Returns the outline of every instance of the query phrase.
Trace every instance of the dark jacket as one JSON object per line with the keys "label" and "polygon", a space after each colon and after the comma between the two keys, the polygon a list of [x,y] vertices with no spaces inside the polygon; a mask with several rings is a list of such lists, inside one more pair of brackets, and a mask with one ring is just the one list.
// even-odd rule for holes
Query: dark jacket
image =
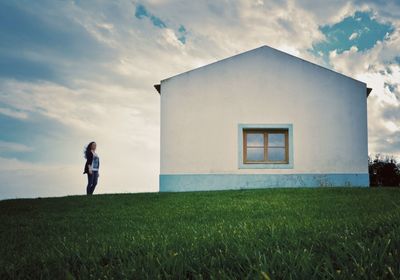
{"label": "dark jacket", "polygon": [[93,161],[93,154],[90,150],[86,155],[86,160],[87,158],[84,168],[84,170],[83,174],[88,173],[89,173],[89,165],[91,165]]}

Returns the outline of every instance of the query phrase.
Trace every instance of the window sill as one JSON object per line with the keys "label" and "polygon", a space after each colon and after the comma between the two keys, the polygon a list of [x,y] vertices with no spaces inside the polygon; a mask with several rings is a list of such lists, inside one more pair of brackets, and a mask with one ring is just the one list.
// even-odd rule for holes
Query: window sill
{"label": "window sill", "polygon": [[242,164],[269,164],[289,164],[289,162],[287,161],[246,161]]}
{"label": "window sill", "polygon": [[240,163],[239,168],[240,169],[293,169],[293,164],[289,163],[283,163],[285,164],[279,163],[255,163],[257,164],[251,163]]}

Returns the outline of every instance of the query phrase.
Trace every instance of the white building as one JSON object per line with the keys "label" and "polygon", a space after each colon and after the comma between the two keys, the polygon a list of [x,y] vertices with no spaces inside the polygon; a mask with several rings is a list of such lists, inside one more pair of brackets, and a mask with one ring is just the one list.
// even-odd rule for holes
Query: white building
{"label": "white building", "polygon": [[367,96],[371,90],[362,82],[269,47],[263,46],[163,80],[155,86],[161,97],[161,144],[160,191],[188,191],[279,187],[356,186],[369,187],[367,124]]}

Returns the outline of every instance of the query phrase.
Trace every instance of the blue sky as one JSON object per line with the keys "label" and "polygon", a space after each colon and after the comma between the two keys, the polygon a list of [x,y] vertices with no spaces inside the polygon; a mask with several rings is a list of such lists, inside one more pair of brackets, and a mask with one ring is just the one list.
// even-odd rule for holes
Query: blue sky
{"label": "blue sky", "polygon": [[103,193],[156,191],[158,186],[159,158],[159,97],[152,86],[159,80],[262,45],[269,45],[366,82],[375,89],[368,101],[370,153],[385,153],[400,156],[400,32],[400,5],[398,1],[286,1],[278,0],[232,1],[228,4],[221,1],[185,1],[181,0],[117,1],[52,1],[48,0],[32,1],[0,1],[0,198],[66,195],[83,193],[86,178],[81,174],[83,167],[82,148],[91,140],[97,141],[103,167],[98,192]]}
{"label": "blue sky", "polygon": [[363,52],[372,48],[376,45],[377,41],[383,41],[394,32],[394,27],[388,22],[381,23],[374,18],[372,12],[364,11],[356,11],[354,14],[346,17],[342,20],[336,23],[332,24],[323,25],[319,27],[320,31],[324,34],[325,38],[324,40],[313,45],[312,52],[316,55],[322,56],[329,64],[329,53],[335,51],[339,54],[351,49],[351,47],[356,47],[359,52]]}
{"label": "blue sky", "polygon": [[[149,12],[145,6],[141,3],[137,3],[135,9],[135,17],[139,19],[149,19],[154,26],[160,28],[166,28],[168,27],[164,21],[160,18],[156,16]],[[176,38],[183,44],[187,43],[186,42],[186,30],[184,26],[180,25],[178,29],[175,32]]]}

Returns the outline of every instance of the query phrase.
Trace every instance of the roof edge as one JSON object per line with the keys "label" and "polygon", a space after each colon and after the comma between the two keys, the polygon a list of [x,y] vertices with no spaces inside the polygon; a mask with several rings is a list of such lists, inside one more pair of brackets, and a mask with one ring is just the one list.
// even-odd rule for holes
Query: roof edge
{"label": "roof edge", "polygon": [[165,81],[176,77],[190,72],[195,71],[202,68],[207,67],[220,62],[233,58],[239,56],[244,55],[247,53],[263,48],[267,47],[272,49],[272,48],[266,45],[262,45],[262,46],[245,51],[232,55],[231,56],[220,59],[195,68],[188,70],[160,80],[160,84],[161,83]]}
{"label": "roof edge", "polygon": [[368,98],[370,94],[373,89],[368,87],[366,89],[366,94],[367,98]]}
{"label": "roof edge", "polygon": [[159,94],[161,94],[161,84],[154,84],[154,88],[156,89]]}
{"label": "roof edge", "polygon": [[213,62],[206,64],[202,66],[185,71],[172,76],[168,77],[164,79],[160,80],[160,83],[184,74],[212,65],[231,58],[246,54],[247,53],[264,48],[267,48],[285,55],[287,55],[294,58],[310,64],[321,68],[325,70],[329,71],[342,76],[363,84],[366,85],[366,83],[362,81],[356,79],[352,77],[336,71],[326,67],[310,61],[299,57],[280,50],[269,46],[267,45],[262,45],[262,46],[242,52]]}

